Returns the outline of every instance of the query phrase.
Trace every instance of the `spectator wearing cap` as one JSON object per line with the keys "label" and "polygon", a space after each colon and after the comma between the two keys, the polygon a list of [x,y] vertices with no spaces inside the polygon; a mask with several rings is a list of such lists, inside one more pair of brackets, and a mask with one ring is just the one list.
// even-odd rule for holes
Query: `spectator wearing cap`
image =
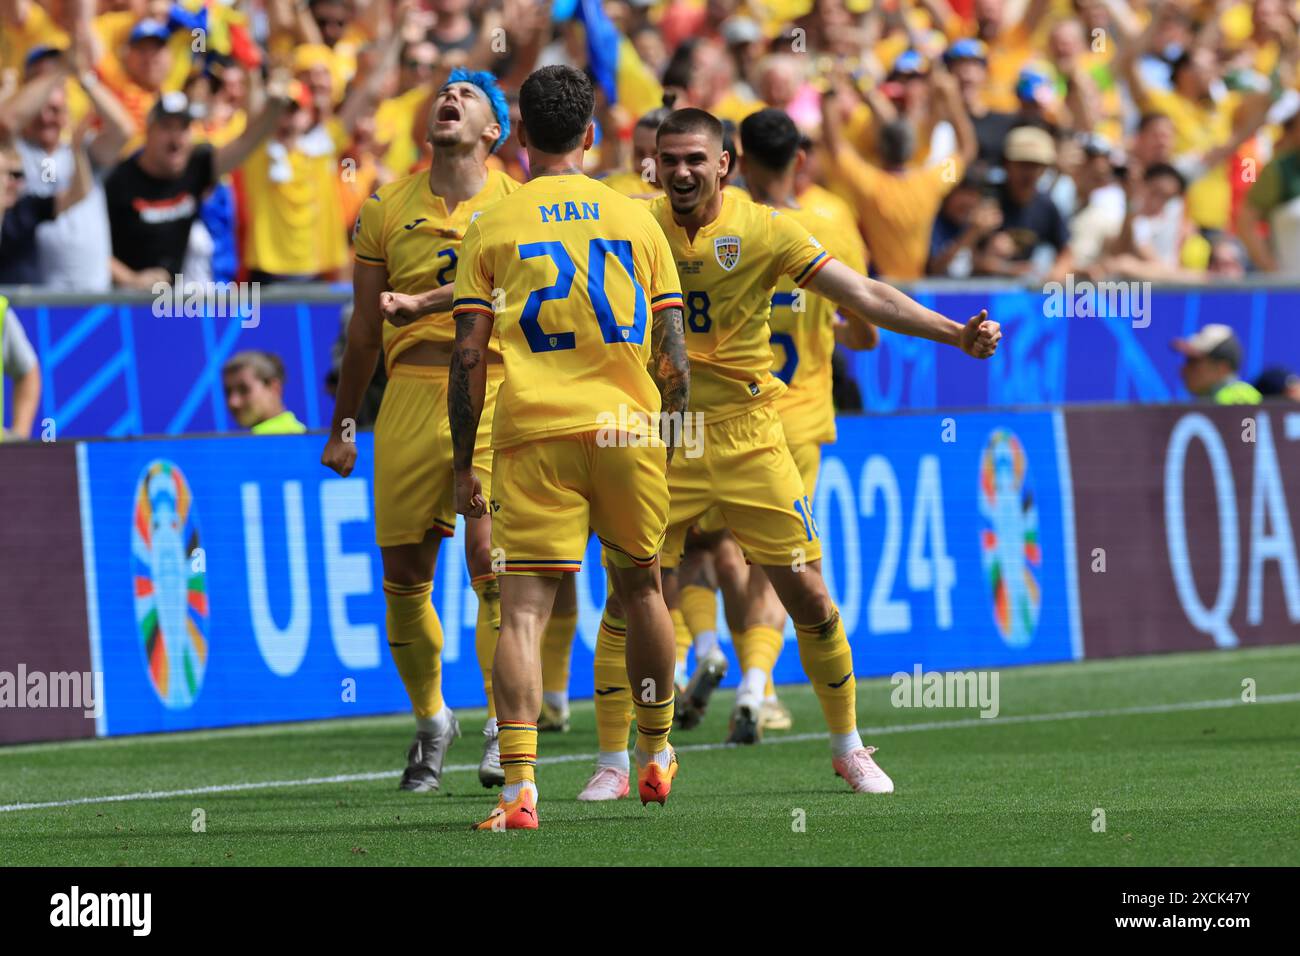
{"label": "spectator wearing cap", "polygon": [[[41,375],[36,353],[31,344],[16,313],[10,308],[7,298],[0,294],[0,440],[7,438],[24,440],[30,437],[41,393]],[[12,380],[12,401],[11,424],[4,428],[4,378]]]}
{"label": "spectator wearing cap", "polygon": [[766,53],[767,37],[758,22],[748,16],[736,15],[723,22],[721,29],[722,40],[732,61],[735,73],[738,78],[737,87],[748,98],[761,98],[758,92],[760,85],[759,69]]}
{"label": "spectator wearing cap", "polygon": [[[132,121],[115,98],[102,85],[93,71],[82,69],[76,79],[101,122],[101,131],[88,139],[87,152],[92,172],[88,195],[53,219],[40,224],[36,231],[36,284],[60,291],[101,292],[111,288],[111,238],[103,181],[132,132]],[[0,138],[16,132],[16,145],[22,161],[26,194],[38,197],[55,197],[76,179],[77,158],[75,149],[65,141],[69,127],[68,79],[80,63],[74,46],[70,60],[59,51],[42,48],[29,56],[27,80],[18,93],[0,106]]]}
{"label": "spectator wearing cap", "polygon": [[1184,384],[1190,393],[1197,398],[1222,405],[1253,405],[1262,401],[1261,393],[1256,387],[1239,379],[1239,373],[1242,362],[1242,346],[1231,326],[1209,323],[1188,339],[1176,339],[1170,345],[1185,358],[1181,373]]}
{"label": "spectator wearing cap", "polygon": [[106,180],[113,253],[111,265],[115,286],[150,290],[158,281],[169,283],[181,272],[193,222],[199,213],[200,201],[217,180],[240,165],[273,130],[286,106],[285,82],[273,80],[267,91],[269,101],[236,139],[221,147],[194,143],[192,128],[197,115],[184,92],[165,93],[149,113],[143,146],[117,166]]}
{"label": "spectator wearing cap", "polygon": [[1016,112],[992,110],[987,103],[987,48],[983,42],[974,38],[962,38],[951,44],[943,57],[945,64],[957,80],[963,103],[974,127],[978,144],[977,161],[988,166],[998,166],[1002,162],[1004,142],[1011,129],[1017,125]]}
{"label": "spectator wearing cap", "polygon": [[[1239,236],[1256,267],[1262,271],[1300,277],[1300,96],[1296,104],[1282,124],[1282,134],[1275,144],[1273,157],[1260,173],[1257,180],[1250,189],[1241,208],[1238,226]],[[1267,238],[1264,233],[1263,226],[1267,226]]]}
{"label": "spectator wearing cap", "polygon": [[133,120],[137,132],[144,130],[150,109],[164,89],[173,66],[173,53],[169,42],[173,29],[167,24],[151,19],[142,19],[133,27],[127,37],[125,54],[120,60],[110,53],[102,54],[95,65],[100,78],[119,100]]}
{"label": "spectator wearing cap", "polygon": [[1255,382],[1255,387],[1265,400],[1287,400],[1300,403],[1300,376],[1285,367],[1273,366],[1264,370]]}
{"label": "spectator wearing cap", "polygon": [[1039,188],[1043,176],[1056,162],[1055,142],[1047,131],[1034,126],[1019,126],[1009,133],[1004,148],[1005,180],[998,191],[1003,224],[980,248],[975,261],[976,274],[1033,277],[1045,280],[1058,279],[1072,268],[1068,225],[1055,203]]}
{"label": "spectator wearing cap", "polygon": [[227,411],[241,427],[249,429],[254,435],[303,434],[308,428],[284,405],[285,368],[279,356],[269,352],[250,350],[233,355],[223,366],[222,377]]}
{"label": "spectator wearing cap", "polygon": [[833,167],[835,178],[844,185],[850,206],[854,207],[875,271],[881,275],[899,279],[919,278],[925,274],[934,219],[945,196],[960,182],[977,149],[974,131],[963,107],[955,79],[945,71],[935,70],[929,78],[956,133],[959,154],[947,163],[921,169],[906,168],[916,143],[911,125],[905,118],[882,125],[878,141],[883,165],[875,166],[861,157],[845,139],[835,95],[829,93],[823,97],[823,136],[828,164]]}

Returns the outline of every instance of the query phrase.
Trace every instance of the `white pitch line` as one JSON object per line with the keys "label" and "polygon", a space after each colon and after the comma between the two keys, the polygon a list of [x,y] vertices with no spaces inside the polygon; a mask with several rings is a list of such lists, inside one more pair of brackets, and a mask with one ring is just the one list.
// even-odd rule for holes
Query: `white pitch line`
{"label": "white pitch line", "polygon": [[[1300,693],[1261,695],[1254,704],[1247,704],[1239,699],[1212,700],[1138,706],[1103,710],[1070,711],[1028,715],[926,722],[859,729],[863,736],[869,738],[890,734],[1049,722],[1220,709],[1243,706],[1300,702]],[[144,800],[156,800],[180,797],[388,779],[397,775],[394,769],[380,771],[298,779],[236,783],[165,791],[151,791],[54,801],[0,805],[0,813]],[[805,733],[769,738],[763,746],[825,740],[826,733]],[[596,752],[540,758],[537,762],[543,766],[596,760]],[[724,743],[682,745],[676,748],[680,752],[705,752],[734,748],[740,745]],[[444,768],[444,773],[477,771],[478,764],[460,764]]]}

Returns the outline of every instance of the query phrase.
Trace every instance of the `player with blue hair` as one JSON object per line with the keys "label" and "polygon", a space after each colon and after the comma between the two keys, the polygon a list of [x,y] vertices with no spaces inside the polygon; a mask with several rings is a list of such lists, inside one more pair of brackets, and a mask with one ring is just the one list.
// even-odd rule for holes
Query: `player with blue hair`
{"label": "player with blue hair", "polygon": [[[510,126],[505,98],[491,73],[455,70],[434,97],[426,134],[433,149],[431,167],[382,186],[363,203],[354,231],[354,304],[339,378],[331,432],[321,462],[346,478],[355,465],[357,447],[350,429],[382,353],[389,379],[374,435],[374,483],[376,536],[382,557],[389,649],[411,702],[417,728],[399,788],[414,792],[438,791],[446,753],[460,732],[458,721],[443,699],[441,675],[442,627],[429,596],[441,541],[456,531],[451,439],[447,411],[448,368],[454,339],[451,294],[459,263],[461,240],[474,218],[520,185],[504,173],[488,168],[488,158],[508,138]],[[490,708],[479,775],[484,786],[500,786],[503,780],[490,682],[500,620],[499,592],[490,556],[490,519],[466,522],[466,562],[478,600],[476,648]],[[490,413],[485,413],[475,463],[491,472]],[[499,351],[487,354],[489,400],[493,402],[504,373]]]}
{"label": "player with blue hair", "polygon": [[459,67],[452,70],[442,90],[456,84],[464,83],[477,87],[485,96],[500,130],[499,134],[491,149],[494,154],[508,139],[511,131],[508,102],[495,77],[490,71],[471,71]]}

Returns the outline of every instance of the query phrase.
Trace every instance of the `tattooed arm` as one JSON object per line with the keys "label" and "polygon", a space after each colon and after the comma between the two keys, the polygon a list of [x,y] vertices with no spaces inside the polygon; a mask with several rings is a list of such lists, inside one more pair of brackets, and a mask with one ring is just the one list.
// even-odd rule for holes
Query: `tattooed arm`
{"label": "tattooed arm", "polygon": [[485,401],[487,352],[493,326],[493,315],[478,311],[464,311],[455,315],[456,335],[449,373],[448,409],[453,445],[453,464],[457,512],[470,517],[480,517],[487,512],[480,481],[473,471],[473,457],[477,432]]}
{"label": "tattooed arm", "polygon": [[[688,404],[690,372],[684,337],[683,313],[681,307],[668,307],[654,314],[652,329],[652,357],[649,369],[661,395],[662,412],[679,416],[685,413]],[[667,450],[668,460],[672,458],[673,446],[669,445]]]}
{"label": "tattooed arm", "polygon": [[987,358],[995,352],[1001,335],[999,324],[987,319],[987,310],[983,310],[963,325],[927,308],[891,286],[861,275],[838,261],[832,261],[814,275],[808,286],[810,290],[888,330],[955,346],[976,358]]}

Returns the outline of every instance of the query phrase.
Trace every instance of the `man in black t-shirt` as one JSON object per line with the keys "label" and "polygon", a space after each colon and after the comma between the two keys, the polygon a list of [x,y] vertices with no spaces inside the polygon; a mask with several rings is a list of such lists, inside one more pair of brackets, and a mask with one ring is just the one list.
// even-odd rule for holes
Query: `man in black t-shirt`
{"label": "man in black t-shirt", "polygon": [[203,196],[222,176],[236,168],[272,131],[288,101],[284,77],[268,83],[268,105],[249,122],[242,135],[221,148],[193,143],[191,129],[197,111],[182,92],[164,93],[149,114],[143,148],[119,164],[106,180],[113,253],[112,269],[115,286],[148,290],[158,281],[170,283],[181,270],[192,224],[198,215]]}
{"label": "man in black t-shirt", "polygon": [[1023,277],[1038,280],[1058,279],[1071,269],[1068,224],[1050,197],[1038,188],[1042,175],[1056,163],[1055,143],[1050,133],[1038,127],[1020,126],[1008,135],[1004,150],[1006,178],[997,195],[1002,219],[1001,227],[981,244],[974,259],[975,274]]}

